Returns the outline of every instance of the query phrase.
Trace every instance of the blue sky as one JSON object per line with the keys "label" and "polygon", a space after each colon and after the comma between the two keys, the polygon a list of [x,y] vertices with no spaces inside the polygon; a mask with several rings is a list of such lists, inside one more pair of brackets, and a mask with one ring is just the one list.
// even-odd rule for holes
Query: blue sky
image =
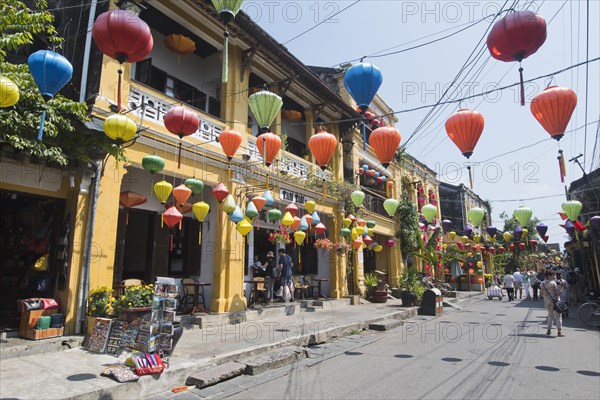
{"label": "blue sky", "polygon": [[[366,56],[398,51],[466,29],[456,35],[416,49],[383,57],[367,57],[364,61],[374,63],[382,70],[384,81],[379,93],[396,112],[436,103],[481,39],[481,57],[462,74],[465,79],[452,98],[460,98],[518,82],[518,63],[506,63],[492,59],[484,44],[493,15],[499,11],[505,1],[372,1],[368,0],[354,1],[247,1],[242,7],[253,19],[307,65],[334,66]],[[481,164],[474,166],[474,189],[481,197],[492,201],[492,219],[499,229],[503,227],[498,217],[503,210],[509,214],[521,204],[531,207],[535,215],[549,226],[550,242],[564,243],[567,239],[557,214],[564,199],[564,185],[560,182],[557,160],[558,145],[531,115],[528,102],[548,85],[550,77],[526,85],[526,106],[520,106],[517,87],[462,102],[461,107],[476,109],[485,116],[485,128],[470,162]],[[526,80],[558,71],[586,60],[586,1],[521,0],[513,7],[518,10],[528,9],[544,16],[548,25],[546,42],[536,53],[523,61],[524,75]],[[440,107],[408,144],[407,151],[439,173],[439,179],[453,184],[468,183],[465,159],[447,136],[444,127],[445,120],[458,109],[458,103]],[[600,115],[600,62],[589,63],[587,136],[583,128],[567,133],[560,143],[567,159],[583,153],[586,173],[600,166],[600,155],[592,159]],[[585,126],[586,68],[580,67],[554,75],[552,84],[572,88],[578,94],[578,104],[567,130]],[[589,60],[600,56],[600,1],[590,0]],[[400,113],[398,126],[405,144],[430,109]],[[567,163],[567,184],[583,175],[574,163]],[[347,9],[327,21],[322,21],[347,7]],[[316,28],[296,38],[300,34],[319,23]]]}

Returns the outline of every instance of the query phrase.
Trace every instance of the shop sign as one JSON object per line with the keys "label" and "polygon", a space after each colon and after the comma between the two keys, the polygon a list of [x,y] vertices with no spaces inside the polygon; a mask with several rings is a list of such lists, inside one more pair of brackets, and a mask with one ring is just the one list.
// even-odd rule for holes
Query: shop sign
{"label": "shop sign", "polygon": [[303,204],[307,201],[312,200],[311,198],[302,194],[297,193],[283,189],[281,189],[279,195],[280,200],[289,202],[293,202],[299,204]]}

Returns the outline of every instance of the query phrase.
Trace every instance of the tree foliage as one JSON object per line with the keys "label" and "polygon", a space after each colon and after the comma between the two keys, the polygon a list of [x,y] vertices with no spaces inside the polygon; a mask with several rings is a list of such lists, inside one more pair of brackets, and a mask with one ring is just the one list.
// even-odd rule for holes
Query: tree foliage
{"label": "tree foliage", "polygon": [[419,236],[418,214],[416,206],[405,196],[403,196],[396,213],[396,217],[399,224],[399,228],[395,233],[395,237],[400,240],[401,251],[404,257],[413,252],[418,245],[417,241]]}
{"label": "tree foliage", "polygon": [[[0,110],[0,143],[10,145],[17,153],[37,158],[43,161],[63,167],[71,164],[86,163],[103,156],[107,153],[119,155],[119,151],[103,133],[83,134],[76,129],[89,119],[86,104],[72,101],[59,94],[45,102],[36,85],[27,65],[16,65],[5,61],[8,53],[30,51],[29,47],[37,37],[43,42],[58,46],[62,41],[52,24],[54,19],[50,12],[44,11],[47,7],[47,1],[36,1],[36,10],[29,9],[21,0],[1,0],[0,5],[0,70],[4,76],[13,81],[20,88],[20,101],[14,106]],[[45,108],[46,114],[43,142],[36,139],[42,112]]]}

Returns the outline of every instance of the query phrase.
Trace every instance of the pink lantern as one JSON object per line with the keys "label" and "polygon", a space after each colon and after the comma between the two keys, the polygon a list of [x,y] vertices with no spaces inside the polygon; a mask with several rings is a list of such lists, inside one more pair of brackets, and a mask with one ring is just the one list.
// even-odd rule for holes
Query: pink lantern
{"label": "pink lantern", "polygon": [[396,242],[394,241],[396,240],[390,239],[388,240],[387,240],[385,244],[386,244],[386,246],[390,248],[394,246]]}
{"label": "pink lantern", "polygon": [[326,228],[322,223],[318,223],[314,228],[317,235],[321,235],[325,233],[326,229]]}

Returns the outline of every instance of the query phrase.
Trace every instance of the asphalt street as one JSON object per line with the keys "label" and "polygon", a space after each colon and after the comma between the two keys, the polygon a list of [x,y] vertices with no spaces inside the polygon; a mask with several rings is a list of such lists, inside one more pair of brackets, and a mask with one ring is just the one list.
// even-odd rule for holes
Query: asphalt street
{"label": "asphalt street", "polygon": [[362,331],[330,343],[310,347],[311,357],[289,366],[272,370],[256,376],[242,376],[202,390],[194,388],[184,393],[166,393],[152,398],[194,399],[205,398],[266,399],[362,399],[366,398],[409,399],[600,399],[600,331],[581,324],[573,308],[570,318],[564,320],[563,337],[557,337],[555,328],[550,336],[546,336],[545,318],[546,314],[541,301],[519,300],[510,303],[502,300],[468,301],[438,317],[419,316],[405,321],[403,326],[387,332]]}

